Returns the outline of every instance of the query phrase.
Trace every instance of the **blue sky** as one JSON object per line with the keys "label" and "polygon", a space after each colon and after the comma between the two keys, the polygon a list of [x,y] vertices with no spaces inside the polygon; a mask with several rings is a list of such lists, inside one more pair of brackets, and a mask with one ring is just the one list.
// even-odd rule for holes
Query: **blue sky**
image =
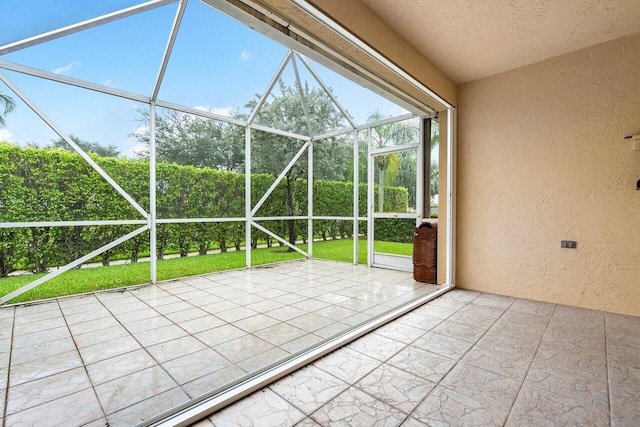
{"label": "blue sky", "polygon": [[[223,114],[242,108],[246,102],[264,91],[288,49],[196,0],[191,0],[188,6],[159,95],[159,99],[198,108],[205,108]],[[14,62],[148,96],[151,93],[178,4],[171,4],[159,8],[2,56],[2,60]],[[147,109],[145,105],[107,95],[100,94],[0,69],[13,82],[47,114],[66,133],[105,145],[114,144],[126,155],[133,155],[137,141],[131,136],[139,127],[140,109]],[[61,8],[60,3],[42,0],[22,0],[9,3],[1,19],[4,27],[0,40],[0,44],[106,13],[142,2],[138,0],[117,0],[88,2],[84,0],[65,0],[65,7]],[[315,70],[357,122],[364,122],[368,114],[377,109],[387,114],[400,114],[405,111],[399,107],[327,69],[312,62]],[[43,146],[58,137],[30,111],[1,81],[0,91],[8,94],[18,101],[18,108],[6,118],[7,126],[0,129],[0,139],[21,144],[33,142]]]}

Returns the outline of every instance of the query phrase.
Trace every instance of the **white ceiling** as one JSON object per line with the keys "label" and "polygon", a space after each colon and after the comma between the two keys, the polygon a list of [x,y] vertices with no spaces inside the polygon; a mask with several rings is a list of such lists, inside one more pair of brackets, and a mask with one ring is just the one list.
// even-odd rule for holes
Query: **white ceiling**
{"label": "white ceiling", "polygon": [[458,84],[468,82],[583,48],[640,32],[640,0],[360,0]]}

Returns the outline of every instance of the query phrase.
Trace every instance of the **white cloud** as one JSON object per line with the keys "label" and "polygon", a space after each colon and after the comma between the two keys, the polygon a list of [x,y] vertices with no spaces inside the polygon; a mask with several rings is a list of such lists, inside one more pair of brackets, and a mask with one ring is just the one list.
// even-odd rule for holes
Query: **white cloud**
{"label": "white cloud", "polygon": [[221,107],[199,106],[195,106],[194,109],[211,113],[227,117],[232,117],[234,112],[234,111],[233,107],[229,106],[225,107]]}
{"label": "white cloud", "polygon": [[136,136],[148,135],[149,131],[149,127],[146,125],[141,125],[132,133]]}
{"label": "white cloud", "polygon": [[249,53],[246,49],[243,49],[239,57],[240,60],[244,62],[247,61],[253,57],[253,54]]}
{"label": "white cloud", "polygon": [[0,142],[14,142],[14,134],[8,129],[0,129]]}
{"label": "white cloud", "polygon": [[112,87],[113,81],[110,79],[109,79],[103,82],[104,87],[105,86]]}
{"label": "white cloud", "polygon": [[144,153],[147,148],[144,144],[136,144],[131,147],[123,153],[122,153],[124,157],[131,158],[136,158],[142,153]]}
{"label": "white cloud", "polygon": [[74,62],[70,63],[65,66],[57,68],[52,71],[53,73],[58,74],[64,75],[69,73],[74,66],[80,65],[80,62]]}

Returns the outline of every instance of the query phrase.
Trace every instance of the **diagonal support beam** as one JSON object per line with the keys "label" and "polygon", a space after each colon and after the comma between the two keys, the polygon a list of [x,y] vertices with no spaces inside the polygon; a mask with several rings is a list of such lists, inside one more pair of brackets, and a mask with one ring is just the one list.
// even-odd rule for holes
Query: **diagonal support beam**
{"label": "diagonal support beam", "polygon": [[256,105],[254,109],[251,113],[247,122],[248,127],[252,124],[264,103],[265,103],[268,96],[271,92],[284,71],[288,63],[291,59],[293,55],[293,51],[289,50],[273,78],[270,82],[267,88]]}
{"label": "diagonal support beam", "polygon": [[179,0],[152,0],[147,2],[81,22],[21,40],[1,46],[0,47],[0,55],[6,54],[39,44],[87,29],[91,28],[139,13],[169,4]]}
{"label": "diagonal support beam", "polygon": [[267,199],[290,170],[295,164],[297,160],[301,157],[305,150],[309,147],[310,143],[311,142],[307,141],[293,158],[290,162],[280,174],[251,211],[251,215],[254,215]]}
{"label": "diagonal support beam", "polygon": [[32,110],[56,133],[62,138],[97,172],[119,193],[145,218],[148,218],[148,213],[123,189],[85,152],[64,132],[30,99],[0,71],[0,79]]}
{"label": "diagonal support beam", "polygon": [[293,66],[299,95],[303,109],[307,125],[309,135],[310,135],[312,139],[314,135],[311,123],[311,119],[309,114],[309,110],[307,104],[304,93],[304,89],[300,78],[296,61],[294,55],[291,62]]}
{"label": "diagonal support beam", "polygon": [[301,54],[296,52],[297,56],[316,80],[328,95],[336,106],[341,112],[344,117],[348,121],[352,128],[356,128],[356,124],[341,104],[317,74],[315,71]]}
{"label": "diagonal support beam", "polygon": [[305,252],[293,245],[289,242],[279,236],[262,226],[251,220],[251,225],[256,228],[292,249],[300,253],[305,257],[309,258],[309,254]]}
{"label": "diagonal support beam", "polygon": [[176,14],[168,41],[154,86],[151,97],[151,101],[156,101],[164,76],[173,48],[188,1],[189,0],[181,0]]}
{"label": "diagonal support beam", "polygon": [[149,229],[148,224],[122,237],[70,263],[59,269],[57,269],[46,275],[6,295],[0,299],[0,305],[4,304],[9,301],[26,292],[80,265],[108,250],[140,234]]}

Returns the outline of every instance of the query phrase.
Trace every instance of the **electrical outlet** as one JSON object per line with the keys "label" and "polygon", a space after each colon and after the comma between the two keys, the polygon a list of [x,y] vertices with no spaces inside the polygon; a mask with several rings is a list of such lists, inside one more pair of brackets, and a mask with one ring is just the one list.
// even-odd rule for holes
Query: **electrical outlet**
{"label": "electrical outlet", "polygon": [[576,249],[577,247],[577,242],[575,241],[562,240],[561,243],[561,248],[565,248]]}

